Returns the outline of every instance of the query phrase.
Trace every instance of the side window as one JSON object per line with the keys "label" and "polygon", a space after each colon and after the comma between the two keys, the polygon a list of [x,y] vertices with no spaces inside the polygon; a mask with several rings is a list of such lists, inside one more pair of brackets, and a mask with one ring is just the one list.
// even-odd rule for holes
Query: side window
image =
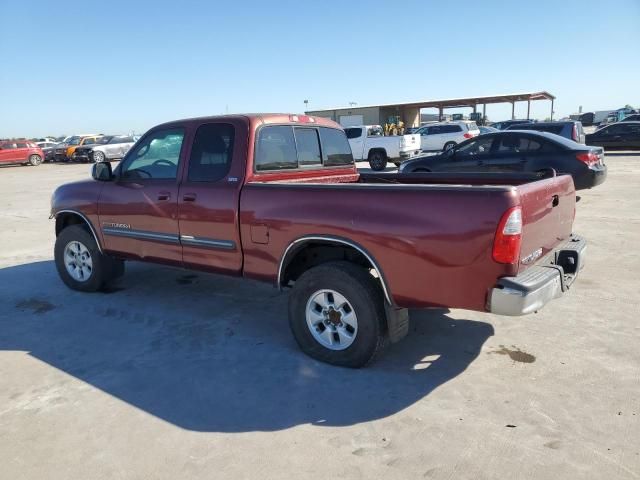
{"label": "side window", "polygon": [[228,173],[232,162],[234,135],[234,128],[232,125],[223,123],[201,125],[197,130],[194,141],[189,161],[188,174],[188,180],[196,182],[213,182],[218,181],[225,177]]}
{"label": "side window", "polygon": [[433,126],[426,129],[428,130],[427,134],[430,135],[438,134],[443,133],[441,130],[441,126]]}
{"label": "side window", "polygon": [[468,143],[464,144],[457,148],[455,154],[456,158],[461,157],[466,157],[489,153],[495,137],[489,137],[487,138],[479,138]]}
{"label": "side window", "polygon": [[352,165],[354,162],[350,146],[345,135],[342,130],[332,129],[334,128],[321,127],[319,129],[322,147],[323,162],[325,166],[329,166]]}
{"label": "side window", "polygon": [[255,169],[258,171],[288,169],[297,168],[297,156],[292,126],[265,126],[260,129],[256,146],[255,161]]}
{"label": "side window", "polygon": [[6,150],[10,149],[14,149],[17,148],[15,143],[7,143],[2,145],[2,148]]}
{"label": "side window", "polygon": [[462,129],[460,125],[444,125],[440,127],[440,133],[448,133],[446,134],[453,133],[457,133],[462,131]]}
{"label": "side window", "polygon": [[384,136],[384,132],[381,126],[375,126],[367,129],[367,136],[370,137],[377,137]]}
{"label": "side window", "polygon": [[91,145],[96,143],[96,139],[94,138],[85,138],[82,143],[84,145]]}
{"label": "side window", "polygon": [[17,148],[26,148],[28,147],[27,143],[23,143],[21,142],[16,144],[17,146]]}
{"label": "side window", "polygon": [[344,130],[346,134],[348,139],[351,139],[360,138],[362,134],[362,129],[360,128],[348,128]]}
{"label": "side window", "polygon": [[624,126],[622,125],[612,125],[607,128],[606,129],[604,133],[608,134],[617,135],[624,133]]}
{"label": "side window", "polygon": [[542,145],[539,141],[527,137],[523,137],[515,135],[505,135],[500,141],[498,149],[498,152],[503,153],[513,153],[537,151],[541,150]]}
{"label": "side window", "polygon": [[298,161],[298,166],[315,165],[322,165],[322,160],[318,135],[316,128],[303,128],[298,127],[294,128]]}
{"label": "side window", "polygon": [[144,138],[126,158],[126,162],[122,167],[120,175],[122,179],[133,179],[137,180],[152,179],[176,179],[180,153],[184,137],[184,129],[179,128],[156,131]]}

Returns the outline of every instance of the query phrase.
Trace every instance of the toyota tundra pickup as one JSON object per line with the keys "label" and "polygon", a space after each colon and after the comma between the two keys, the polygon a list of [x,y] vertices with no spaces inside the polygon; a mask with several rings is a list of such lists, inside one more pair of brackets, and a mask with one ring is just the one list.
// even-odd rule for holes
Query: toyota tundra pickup
{"label": "toyota tundra pickup", "polygon": [[60,186],[53,195],[51,216],[55,218],[55,263],[62,281],[73,290],[98,291],[124,273],[124,260],[139,260],[267,281],[281,289],[290,289],[288,314],[292,333],[303,351],[316,359],[341,366],[360,367],[371,361],[387,342],[400,340],[408,331],[408,308],[452,307],[514,316],[533,313],[568,290],[584,263],[585,241],[571,232],[575,211],[575,191],[571,176],[545,172],[536,175],[476,173],[358,174],[344,130],[331,120],[301,115],[259,114],[199,118],[170,122],[153,128],[142,137],[113,171],[109,162],[94,164],[90,180]]}

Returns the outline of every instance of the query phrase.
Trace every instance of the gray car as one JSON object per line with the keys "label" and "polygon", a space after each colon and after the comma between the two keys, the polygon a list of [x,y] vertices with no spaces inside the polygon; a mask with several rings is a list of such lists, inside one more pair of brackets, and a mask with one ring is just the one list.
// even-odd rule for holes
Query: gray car
{"label": "gray car", "polygon": [[526,124],[520,124],[508,126],[505,130],[528,130],[541,131],[556,134],[581,144],[585,144],[585,134],[581,121],[555,121],[553,122],[541,122]]}
{"label": "gray car", "polygon": [[74,152],[72,159],[77,162],[103,162],[121,159],[135,143],[134,137],[130,136],[102,136],[95,144],[79,147]]}

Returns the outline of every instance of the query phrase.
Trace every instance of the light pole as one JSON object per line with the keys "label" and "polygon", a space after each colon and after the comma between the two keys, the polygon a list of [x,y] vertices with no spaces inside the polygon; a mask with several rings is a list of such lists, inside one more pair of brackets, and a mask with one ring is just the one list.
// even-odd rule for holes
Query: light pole
{"label": "light pole", "polygon": [[351,108],[352,107],[354,106],[357,105],[357,102],[349,101],[351,102],[348,102]]}
{"label": "light pole", "polygon": [[305,105],[305,114],[308,110],[308,105],[309,101],[310,100],[306,99],[303,101]]}

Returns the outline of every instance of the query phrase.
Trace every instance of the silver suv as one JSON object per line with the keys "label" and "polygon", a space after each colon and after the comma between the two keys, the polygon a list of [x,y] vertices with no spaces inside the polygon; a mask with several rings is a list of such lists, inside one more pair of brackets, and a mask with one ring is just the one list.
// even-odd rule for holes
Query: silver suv
{"label": "silver suv", "polygon": [[130,148],[135,144],[136,138],[131,136],[103,136],[97,140],[95,144],[78,147],[73,154],[72,160],[78,162],[104,162],[123,158]]}

